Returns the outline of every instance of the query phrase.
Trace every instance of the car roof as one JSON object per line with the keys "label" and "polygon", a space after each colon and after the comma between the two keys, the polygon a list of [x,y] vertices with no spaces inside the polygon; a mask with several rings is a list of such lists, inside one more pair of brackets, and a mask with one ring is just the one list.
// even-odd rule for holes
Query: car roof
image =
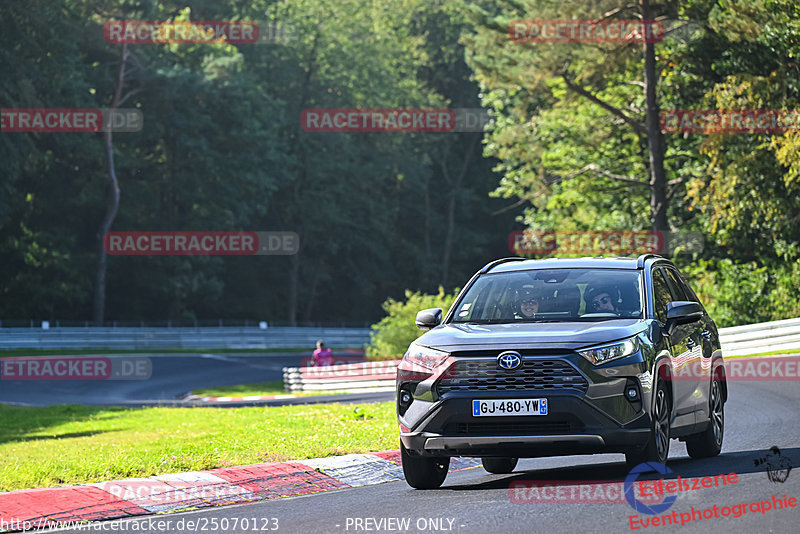
{"label": "car roof", "polygon": [[636,270],[641,267],[642,260],[652,260],[661,261],[665,259],[655,255],[647,255],[647,257],[634,258],[630,257],[592,257],[570,258],[549,258],[536,260],[519,258],[506,258],[492,262],[482,269],[480,273],[492,273],[511,272],[538,269],[583,268],[618,269]]}

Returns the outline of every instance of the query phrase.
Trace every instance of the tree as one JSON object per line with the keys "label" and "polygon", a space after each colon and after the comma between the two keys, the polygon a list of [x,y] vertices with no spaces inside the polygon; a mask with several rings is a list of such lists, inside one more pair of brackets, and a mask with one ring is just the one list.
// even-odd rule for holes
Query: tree
{"label": "tree", "polygon": [[[506,176],[498,191],[502,197],[521,196],[522,201],[546,194],[552,184],[588,175],[600,178],[600,188],[616,182],[635,196],[650,188],[650,226],[656,230],[667,230],[668,196],[662,135],[659,128],[658,81],[659,77],[654,42],[643,42],[640,48],[634,43],[590,44],[551,44],[510,42],[508,35],[509,24],[516,19],[572,19],[606,20],[614,18],[650,20],[666,16],[674,18],[674,2],[652,6],[648,0],[639,0],[633,11],[630,6],[620,8],[616,2],[603,2],[558,4],[542,1],[522,5],[516,2],[501,2],[498,6],[485,4],[470,7],[477,29],[466,40],[470,61],[483,88],[485,104],[508,119],[499,121],[488,147],[488,154],[502,156],[507,145],[510,157],[504,165]],[[590,103],[604,113],[596,119],[605,136],[591,132],[569,136],[571,157],[562,160],[546,155],[548,130],[538,128],[539,118],[546,122],[550,111],[578,107],[592,113],[581,101]],[[581,117],[560,123],[559,130],[570,132]],[[521,151],[513,150],[521,136],[534,147]],[[599,160],[608,161],[609,166],[598,165]]]}

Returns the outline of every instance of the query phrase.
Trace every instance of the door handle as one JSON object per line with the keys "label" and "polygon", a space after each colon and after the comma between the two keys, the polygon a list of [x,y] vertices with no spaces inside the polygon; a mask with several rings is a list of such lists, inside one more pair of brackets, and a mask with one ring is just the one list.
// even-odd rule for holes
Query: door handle
{"label": "door handle", "polygon": [[708,339],[710,339],[712,334],[711,333],[711,332],[707,330],[703,330],[701,333],[701,335],[702,335]]}
{"label": "door handle", "polygon": [[686,342],[687,347],[691,349],[692,348],[697,344],[692,338],[688,338]]}

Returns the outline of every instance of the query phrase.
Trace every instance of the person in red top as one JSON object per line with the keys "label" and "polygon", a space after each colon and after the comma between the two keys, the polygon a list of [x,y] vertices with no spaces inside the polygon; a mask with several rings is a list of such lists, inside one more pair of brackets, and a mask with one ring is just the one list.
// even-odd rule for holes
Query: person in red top
{"label": "person in red top", "polygon": [[317,349],[313,352],[312,361],[312,366],[329,366],[333,364],[333,359],[332,352],[330,348],[326,348],[324,342],[320,339],[317,343]]}

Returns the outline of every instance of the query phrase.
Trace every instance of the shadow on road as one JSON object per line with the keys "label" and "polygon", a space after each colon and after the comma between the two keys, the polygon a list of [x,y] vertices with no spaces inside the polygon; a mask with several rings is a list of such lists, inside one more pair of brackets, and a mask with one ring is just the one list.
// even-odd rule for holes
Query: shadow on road
{"label": "shadow on road", "polygon": [[[624,462],[609,463],[517,471],[502,478],[487,474],[492,479],[476,484],[446,484],[440,489],[459,491],[468,490],[501,489],[506,488],[515,481],[564,481],[567,486],[571,480],[582,483],[624,481],[630,470]],[[766,472],[768,468],[757,463],[769,453],[769,446],[763,449],[719,454],[717,457],[697,460],[689,458],[668,460],[667,467],[673,471],[664,475],[653,473],[641,474],[639,480],[653,480],[662,478],[672,480],[678,478],[698,478],[735,473],[739,475],[750,473]],[[787,458],[792,466],[800,466],[800,447],[780,449],[781,455]]]}

